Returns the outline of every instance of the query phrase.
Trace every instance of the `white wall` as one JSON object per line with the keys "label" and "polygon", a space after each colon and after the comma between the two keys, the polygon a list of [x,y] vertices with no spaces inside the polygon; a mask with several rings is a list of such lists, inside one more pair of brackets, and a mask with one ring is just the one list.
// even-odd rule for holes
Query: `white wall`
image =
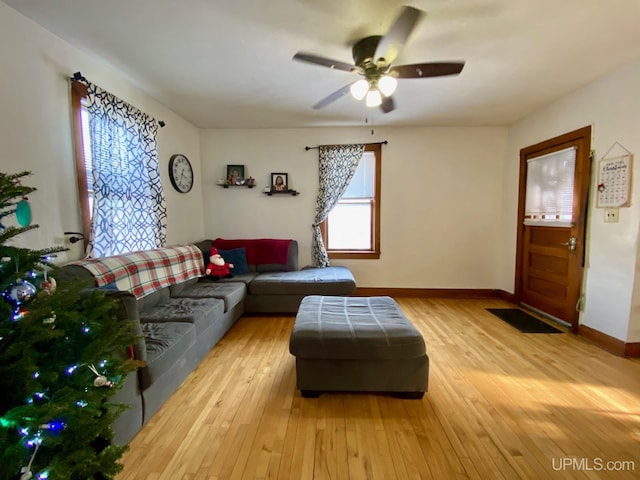
{"label": "white wall", "polygon": [[[528,116],[515,124],[509,131],[504,190],[505,218],[503,236],[503,264],[501,288],[513,292],[518,183],[519,149],[587,125],[592,125],[592,145],[598,161],[616,141],[638,156],[640,152],[640,96],[637,89],[640,84],[640,61],[636,61]],[[584,285],[585,309],[581,316],[581,323],[618,339],[633,342],[640,342],[640,286],[634,284],[637,270],[638,237],[640,218],[640,189],[633,186],[631,208],[620,208],[620,223],[604,223],[604,210],[594,207],[596,181],[592,180],[588,221],[586,275]],[[637,185],[640,178],[640,169],[634,168],[632,181]],[[612,155],[626,153],[622,149],[613,149]],[[597,169],[594,164],[594,177]]]}
{"label": "white wall", "polygon": [[[72,144],[69,86],[67,77],[78,71],[93,82],[167,124],[158,134],[158,153],[168,212],[168,241],[171,245],[201,238],[204,230],[202,224],[202,187],[198,182],[191,193],[182,196],[173,190],[168,179],[168,162],[171,154],[181,152],[188,156],[194,166],[198,180],[200,172],[199,130],[138,89],[121,74],[79,51],[1,2],[0,4],[0,123],[0,171],[12,173],[27,169],[34,173],[22,183],[38,188],[30,197],[34,222],[41,227],[20,236],[15,243],[32,249],[64,244],[63,231],[81,231]],[[68,245],[72,250],[60,257],[60,261],[80,258],[82,254],[80,244]]]}
{"label": "white wall", "polygon": [[[204,130],[202,136],[202,154],[206,237],[262,237],[295,238],[300,243],[300,265],[310,264],[311,227],[318,185],[317,150],[305,151],[304,147],[322,144],[363,143],[388,140],[390,144],[382,146],[381,255],[380,260],[345,260],[332,262],[348,266],[353,271],[359,287],[456,288],[497,288],[499,283],[500,233],[499,213],[502,207],[503,161],[506,144],[506,128],[376,128],[374,137],[365,126],[357,128],[270,129],[266,130]],[[256,189],[236,188],[225,189],[215,185],[217,179],[225,176],[226,164],[244,164],[248,175],[255,177],[259,185]],[[270,172],[285,172],[289,174],[290,187],[301,192],[299,196],[265,196],[261,190],[268,185]]]}

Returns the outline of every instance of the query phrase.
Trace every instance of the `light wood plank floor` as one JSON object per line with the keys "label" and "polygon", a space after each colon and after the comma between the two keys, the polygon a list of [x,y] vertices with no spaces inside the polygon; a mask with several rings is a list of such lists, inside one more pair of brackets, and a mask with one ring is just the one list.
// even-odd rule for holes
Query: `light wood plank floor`
{"label": "light wood plank floor", "polygon": [[235,325],[134,440],[123,458],[124,469],[117,480],[274,479],[460,479],[505,480],[530,479],[640,479],[640,361],[616,357],[571,334],[554,335],[522,334],[490,314],[484,308],[511,306],[498,300],[398,299],[399,305],[424,336],[430,360],[430,388],[423,400],[403,400],[380,394],[323,394],[317,399],[303,399],[295,387],[295,361],[288,351],[288,340],[294,317],[244,317]]}

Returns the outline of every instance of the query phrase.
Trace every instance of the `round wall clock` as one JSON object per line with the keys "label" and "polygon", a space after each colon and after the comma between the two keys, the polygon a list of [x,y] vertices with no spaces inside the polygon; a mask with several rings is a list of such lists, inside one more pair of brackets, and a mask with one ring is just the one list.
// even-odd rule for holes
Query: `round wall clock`
{"label": "round wall clock", "polygon": [[176,154],[171,156],[169,164],[169,174],[170,180],[173,186],[178,192],[185,193],[189,192],[193,185],[194,178],[192,166],[186,156],[180,154]]}

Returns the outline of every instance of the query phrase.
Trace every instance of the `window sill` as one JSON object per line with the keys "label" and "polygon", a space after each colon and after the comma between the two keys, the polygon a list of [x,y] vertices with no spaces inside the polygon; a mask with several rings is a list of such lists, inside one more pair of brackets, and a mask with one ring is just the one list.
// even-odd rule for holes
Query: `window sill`
{"label": "window sill", "polygon": [[380,252],[378,251],[347,250],[330,250],[327,252],[330,259],[380,259]]}

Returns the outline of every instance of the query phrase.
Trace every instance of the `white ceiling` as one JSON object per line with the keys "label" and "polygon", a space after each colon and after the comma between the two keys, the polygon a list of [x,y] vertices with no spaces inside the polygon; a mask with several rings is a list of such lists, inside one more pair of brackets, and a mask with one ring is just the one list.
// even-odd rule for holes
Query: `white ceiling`
{"label": "white ceiling", "polygon": [[386,115],[346,96],[321,110],[313,110],[310,105],[358,77],[352,73],[292,61],[292,57],[299,49],[352,64],[351,45],[364,36],[385,34],[404,2],[389,0],[8,0],[3,1],[76,47],[108,62],[150,95],[198,127],[242,128],[361,125],[366,117],[377,125],[507,125],[529,112],[640,56],[640,0],[413,0],[409,4],[428,13],[417,26],[395,64],[453,60],[467,61],[460,76],[423,79],[401,79],[395,96],[396,110]]}

